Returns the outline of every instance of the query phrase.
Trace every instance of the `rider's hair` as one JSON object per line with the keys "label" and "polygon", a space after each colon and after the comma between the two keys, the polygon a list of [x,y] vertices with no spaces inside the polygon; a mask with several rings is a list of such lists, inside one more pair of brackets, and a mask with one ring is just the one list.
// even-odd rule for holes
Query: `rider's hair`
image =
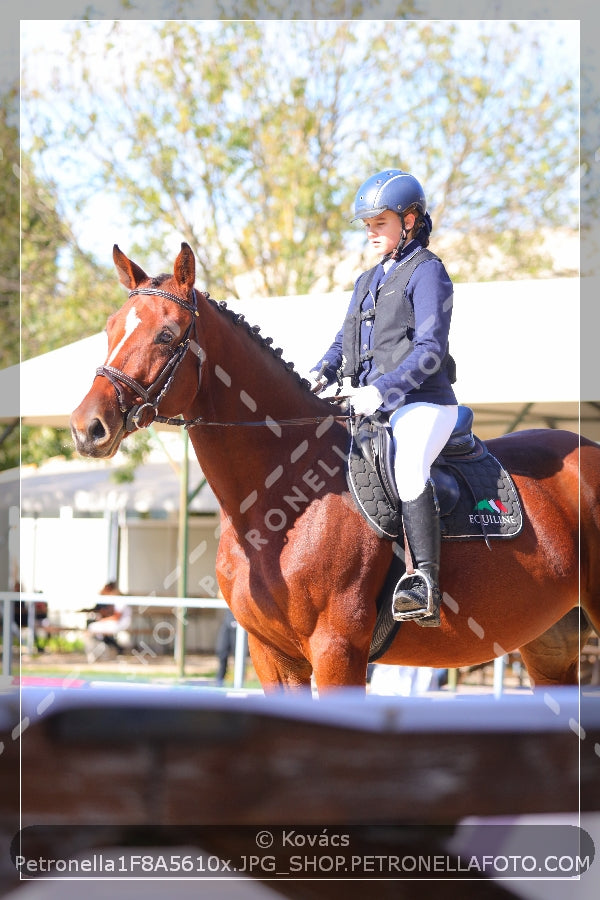
{"label": "rider's hair", "polygon": [[429,244],[429,240],[430,230],[427,224],[423,213],[418,206],[412,206],[403,212],[405,213],[413,213],[415,216],[415,223],[413,227],[413,236],[425,249]]}

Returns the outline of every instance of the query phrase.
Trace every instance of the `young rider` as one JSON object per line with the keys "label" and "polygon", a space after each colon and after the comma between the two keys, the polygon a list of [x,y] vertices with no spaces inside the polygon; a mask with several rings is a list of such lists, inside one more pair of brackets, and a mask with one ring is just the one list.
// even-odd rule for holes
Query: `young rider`
{"label": "young rider", "polygon": [[453,286],[441,260],[427,249],[432,226],[423,189],[415,177],[399,169],[387,169],[368,178],[356,193],[353,221],[362,219],[370,245],[381,255],[381,262],[358,277],[346,317],[331,346],[311,372],[313,390],[318,393],[335,380],[338,369],[345,378],[344,386],[355,415],[371,415],[380,410],[389,417],[395,450],[394,469],[406,536],[415,565],[415,575],[404,575],[394,590],[393,613],[395,619],[415,618],[421,625],[436,626],[440,624],[439,566],[441,537],[437,503],[429,468],[444,447],[456,423],[458,408],[452,385],[454,376],[448,341],[452,307]]}

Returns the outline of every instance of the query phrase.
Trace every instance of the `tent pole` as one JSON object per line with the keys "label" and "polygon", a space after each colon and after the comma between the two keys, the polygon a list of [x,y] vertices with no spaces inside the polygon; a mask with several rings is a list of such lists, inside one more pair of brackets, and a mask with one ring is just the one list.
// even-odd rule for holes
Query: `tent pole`
{"label": "tent pole", "polygon": [[[188,583],[188,569],[187,565],[188,553],[188,521],[189,459],[189,437],[187,429],[182,429],[183,454],[180,475],[179,521],[178,530],[178,597],[187,597]],[[175,659],[179,678],[185,675],[185,649],[187,610],[184,606],[178,610],[176,625]]]}
{"label": "tent pole", "polygon": [[107,521],[108,537],[107,582],[113,582],[118,583],[119,567],[118,563],[119,547],[119,531],[118,510],[107,510],[105,513],[105,520]]}

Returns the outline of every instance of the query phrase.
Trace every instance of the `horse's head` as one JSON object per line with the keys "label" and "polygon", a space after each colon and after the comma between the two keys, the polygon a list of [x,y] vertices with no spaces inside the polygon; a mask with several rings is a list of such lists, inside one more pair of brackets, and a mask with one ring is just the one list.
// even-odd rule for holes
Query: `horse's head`
{"label": "horse's head", "polygon": [[[193,356],[202,354],[195,340],[196,321],[195,260],[191,248],[184,243],[174,265],[173,276],[162,275],[152,279],[134,262],[127,258],[115,244],[113,258],[121,282],[129,291],[129,298],[120,310],[109,318],[107,323],[108,351],[106,362],[99,367],[91,389],[71,417],[71,430],[78,453],[86,456],[108,458],[115,454],[123,438],[129,433],[154,421],[156,415],[177,416],[190,404],[189,378],[174,380],[175,371],[189,366],[194,366],[194,379],[198,386],[198,359]],[[186,352],[192,346],[196,354]]]}

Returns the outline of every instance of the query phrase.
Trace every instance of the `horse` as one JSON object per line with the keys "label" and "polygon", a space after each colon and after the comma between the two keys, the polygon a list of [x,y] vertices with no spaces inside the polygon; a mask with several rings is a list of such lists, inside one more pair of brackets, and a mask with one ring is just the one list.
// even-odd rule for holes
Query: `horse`
{"label": "horse", "polygon": [[[120,282],[130,291],[127,302],[107,320],[108,356],[70,420],[76,450],[84,457],[111,458],[128,434],[157,420],[186,426],[199,464],[220,505],[221,523],[216,572],[221,591],[239,624],[247,631],[250,656],[264,691],[311,691],[313,677],[319,694],[343,687],[365,688],[370,643],[376,619],[376,600],[390,568],[394,549],[363,518],[350,496],[345,473],[349,426],[339,407],[310,391],[310,386],[255,325],[195,287],[195,256],[189,245],[182,243],[171,273],[152,277],[114,245],[113,258]],[[483,541],[443,542],[440,575],[443,594],[441,626],[432,630],[404,621],[379,663],[442,668],[472,667],[518,649],[534,687],[577,683],[579,643],[600,626],[600,447],[567,430],[539,429],[511,433],[487,442],[490,451],[507,468],[519,493],[524,511],[521,534],[488,547]]]}

